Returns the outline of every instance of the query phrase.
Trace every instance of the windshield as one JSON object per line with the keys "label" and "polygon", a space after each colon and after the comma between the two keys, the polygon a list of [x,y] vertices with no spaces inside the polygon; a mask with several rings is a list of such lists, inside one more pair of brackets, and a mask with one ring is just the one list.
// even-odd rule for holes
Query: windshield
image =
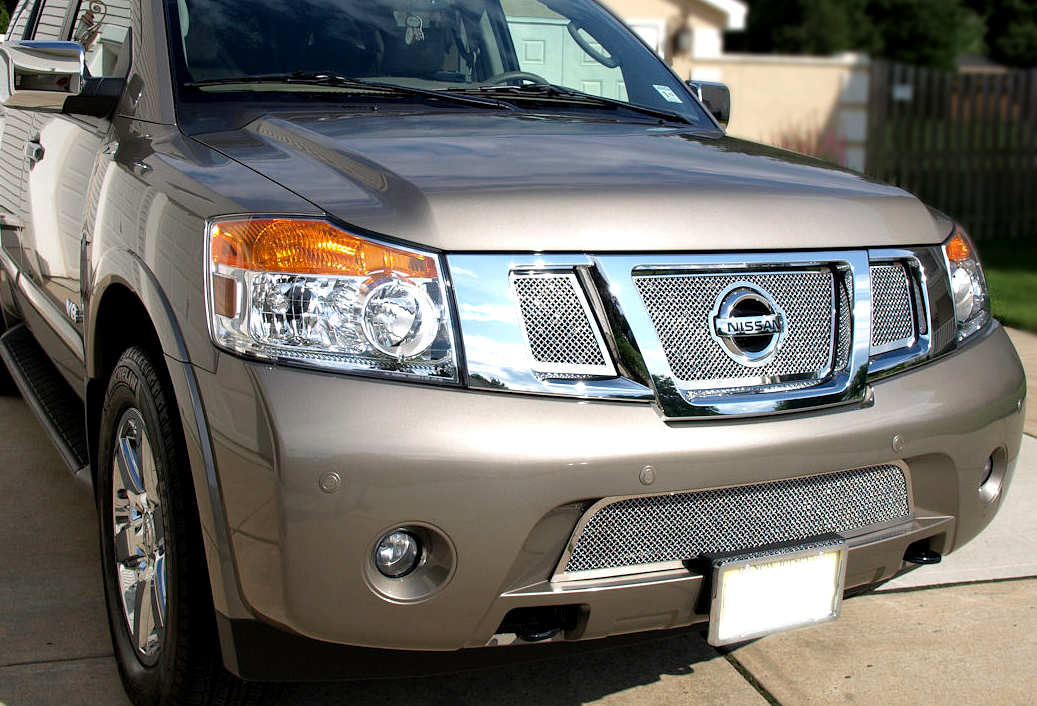
{"label": "windshield", "polygon": [[[523,101],[590,111],[617,104],[653,108],[655,117],[674,115],[679,121],[712,128],[713,124],[677,77],[632,33],[591,0],[183,0],[168,0],[170,40],[181,100],[208,100],[236,93],[334,94],[344,102],[361,93],[368,99],[377,92],[348,79],[410,89],[410,96],[492,96],[482,104],[500,105],[501,100],[522,108]],[[578,100],[588,95],[608,99],[603,101]],[[479,104],[457,100],[452,105]]]}

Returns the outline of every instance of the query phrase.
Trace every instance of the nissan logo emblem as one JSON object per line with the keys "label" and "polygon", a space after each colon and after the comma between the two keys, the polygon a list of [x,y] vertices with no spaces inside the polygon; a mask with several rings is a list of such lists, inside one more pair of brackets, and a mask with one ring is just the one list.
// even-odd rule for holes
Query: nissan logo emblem
{"label": "nissan logo emblem", "polygon": [[709,329],[711,335],[729,357],[741,365],[748,367],[761,367],[774,359],[787,332],[786,316],[784,312],[766,291],[752,283],[743,281],[731,285],[720,293],[710,314]]}

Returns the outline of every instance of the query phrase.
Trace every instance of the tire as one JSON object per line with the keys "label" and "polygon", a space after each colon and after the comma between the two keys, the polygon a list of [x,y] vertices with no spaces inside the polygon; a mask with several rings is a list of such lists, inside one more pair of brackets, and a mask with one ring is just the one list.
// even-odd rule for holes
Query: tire
{"label": "tire", "polygon": [[104,589],[114,653],[127,695],[136,706],[261,704],[265,699],[265,685],[240,681],[223,668],[197,514],[176,407],[158,367],[142,348],[130,348],[122,355],[111,376],[104,401],[100,430],[97,496]]}

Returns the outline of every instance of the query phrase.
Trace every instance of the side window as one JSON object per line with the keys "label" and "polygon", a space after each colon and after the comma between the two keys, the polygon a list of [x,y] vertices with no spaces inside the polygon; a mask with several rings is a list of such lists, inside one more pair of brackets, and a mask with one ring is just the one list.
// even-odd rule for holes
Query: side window
{"label": "side window", "polygon": [[86,54],[86,66],[90,75],[95,77],[116,75],[118,61],[125,46],[131,21],[130,0],[81,0],[76,10],[69,40],[78,42],[84,47]]}

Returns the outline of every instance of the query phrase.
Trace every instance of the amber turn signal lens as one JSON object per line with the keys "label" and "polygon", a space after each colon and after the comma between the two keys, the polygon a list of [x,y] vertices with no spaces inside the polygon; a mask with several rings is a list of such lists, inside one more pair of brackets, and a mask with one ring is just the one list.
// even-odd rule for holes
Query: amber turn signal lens
{"label": "amber turn signal lens", "polygon": [[945,249],[948,259],[954,262],[963,262],[973,258],[972,248],[966,239],[959,233],[953,236],[946,244]]}
{"label": "amber turn signal lens", "polygon": [[436,278],[437,270],[434,258],[370,241],[346,232],[324,221],[283,218],[256,218],[215,223],[212,229],[211,257],[215,265],[265,272],[351,276],[366,276],[391,273],[416,278]]}
{"label": "amber turn signal lens", "polygon": [[237,314],[237,284],[234,279],[217,275],[213,275],[211,282],[213,307],[216,314],[233,319]]}

